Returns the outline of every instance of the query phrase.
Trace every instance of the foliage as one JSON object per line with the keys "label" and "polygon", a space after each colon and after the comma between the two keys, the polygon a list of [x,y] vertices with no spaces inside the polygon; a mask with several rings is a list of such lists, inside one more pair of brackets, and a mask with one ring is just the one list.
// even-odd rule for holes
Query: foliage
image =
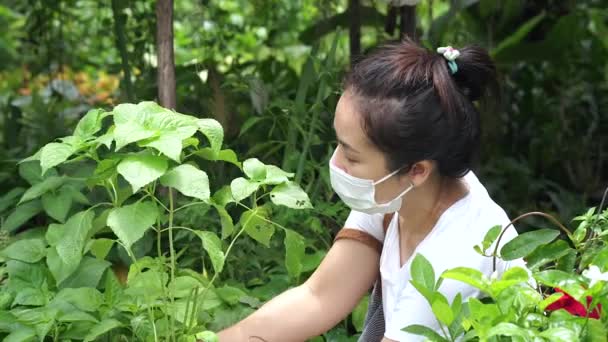
{"label": "foliage", "polygon": [[[1,253],[4,263],[0,314],[2,321],[0,332],[8,340],[44,339],[47,335],[55,340],[74,339],[92,340],[105,336],[109,339],[195,341],[195,334],[203,332],[219,309],[245,301],[254,307],[258,305],[241,288],[227,285],[216,287],[216,280],[227,266],[227,261],[238,238],[245,234],[267,247],[278,226],[285,234],[285,266],[291,276],[299,276],[303,267],[304,243],[302,235],[271,221],[272,207],[280,205],[296,209],[312,208],[308,196],[291,179],[294,175],[253,158],[240,162],[232,150],[222,149],[223,129],[214,119],[201,119],[167,110],[150,101],[137,104],[120,104],[109,113],[100,109],[91,110],[77,123],[74,133],[47,144],[20,164],[21,175],[33,185],[10,196],[19,202],[2,226],[2,231],[15,232],[34,214],[44,212],[52,223],[45,227],[27,230],[15,235]],[[242,170],[244,175],[225,185],[211,183],[207,173],[198,167],[194,157],[213,162],[225,160]],[[213,227],[188,227],[180,225],[175,218],[179,212],[189,207],[203,205],[214,208],[221,218]],[[180,265],[180,253],[174,245],[179,233],[200,241],[202,273]],[[144,236],[156,236],[157,256],[138,257]],[[131,261],[126,278],[121,281],[117,268],[121,264],[110,257],[117,252],[126,253]],[[229,210],[241,209],[240,219],[235,224]],[[76,174],[74,168],[87,170]],[[166,238],[169,248],[161,245]]]}
{"label": "foliage", "polygon": [[[495,273],[489,278],[477,269],[459,267],[444,271],[437,281],[431,264],[420,254],[416,255],[411,265],[412,283],[427,300],[441,328],[440,334],[427,326],[411,325],[402,330],[424,336],[431,341],[500,341],[506,338],[515,341],[606,341],[608,334],[608,296],[608,209],[601,213],[595,213],[595,208],[591,208],[583,215],[572,219],[579,224],[572,235],[565,229],[566,239],[560,239],[558,230],[545,229],[532,231],[519,235],[501,248],[500,252],[487,250],[495,243],[498,247],[500,226],[490,229],[483,242],[476,250],[484,256],[506,260],[525,258],[529,270],[518,267],[509,268],[499,278]],[[459,294],[450,302],[441,292],[440,286],[444,278],[463,282],[479,290],[485,298],[481,300],[475,297],[463,298]]]}

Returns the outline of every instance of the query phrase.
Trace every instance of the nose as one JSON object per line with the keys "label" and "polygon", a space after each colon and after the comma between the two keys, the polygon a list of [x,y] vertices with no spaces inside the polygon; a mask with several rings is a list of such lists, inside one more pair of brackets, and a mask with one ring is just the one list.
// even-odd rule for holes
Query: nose
{"label": "nose", "polygon": [[329,162],[333,162],[334,166],[335,166],[340,169],[347,173],[349,172],[342,161],[343,157],[342,158],[342,154],[339,148],[336,148],[335,155],[334,153],[334,158]]}

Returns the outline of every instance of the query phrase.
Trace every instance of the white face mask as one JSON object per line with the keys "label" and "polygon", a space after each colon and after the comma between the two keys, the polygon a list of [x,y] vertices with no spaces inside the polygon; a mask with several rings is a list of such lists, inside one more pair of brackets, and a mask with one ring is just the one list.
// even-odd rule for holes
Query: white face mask
{"label": "white face mask", "polygon": [[375,199],[375,185],[379,184],[396,174],[401,170],[396,170],[377,181],[358,178],[348,174],[334,164],[335,156],[335,150],[329,162],[330,166],[330,179],[332,187],[344,203],[354,210],[369,214],[385,214],[395,212],[400,209],[402,202],[402,197],[414,187],[413,183],[395,198],[389,202],[383,203],[377,203]]}

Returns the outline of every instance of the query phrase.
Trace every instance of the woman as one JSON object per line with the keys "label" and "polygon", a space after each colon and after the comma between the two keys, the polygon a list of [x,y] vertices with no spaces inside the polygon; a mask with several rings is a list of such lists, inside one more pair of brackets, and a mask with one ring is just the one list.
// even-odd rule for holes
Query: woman
{"label": "woman", "polygon": [[[344,90],[335,110],[334,126],[339,144],[329,162],[331,185],[339,196],[352,210],[329,252],[319,267],[305,283],[278,296],[241,322],[219,334],[221,341],[302,341],[325,332],[346,317],[375,282],[374,294],[361,341],[416,341],[424,339],[400,330],[410,324],[422,324],[441,331],[428,303],[410,283],[410,263],[416,253],[424,255],[432,264],[437,275],[450,268],[461,266],[476,268],[490,276],[492,272],[492,259],[477,254],[472,247],[480,243],[488,230],[498,224],[505,226],[509,221],[503,209],[495,203],[470,169],[479,146],[480,132],[479,114],[474,104],[496,84],[495,68],[487,52],[477,47],[467,47],[458,51],[449,47],[437,49],[440,53],[430,52],[408,39],[381,48],[355,64],[345,79]],[[450,301],[459,293],[465,298],[481,295],[476,289],[457,281],[445,280],[440,289]],[[511,229],[502,241],[511,240],[517,234]],[[500,262],[497,273],[502,273],[509,265]]]}

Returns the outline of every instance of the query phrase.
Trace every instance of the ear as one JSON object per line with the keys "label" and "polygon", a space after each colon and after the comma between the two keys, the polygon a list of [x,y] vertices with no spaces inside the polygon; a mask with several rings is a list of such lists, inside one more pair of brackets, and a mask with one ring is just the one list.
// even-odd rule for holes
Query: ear
{"label": "ear", "polygon": [[424,160],[416,163],[412,165],[405,178],[409,178],[409,181],[413,183],[416,188],[424,184],[429,179],[435,168],[435,162],[428,160]]}

